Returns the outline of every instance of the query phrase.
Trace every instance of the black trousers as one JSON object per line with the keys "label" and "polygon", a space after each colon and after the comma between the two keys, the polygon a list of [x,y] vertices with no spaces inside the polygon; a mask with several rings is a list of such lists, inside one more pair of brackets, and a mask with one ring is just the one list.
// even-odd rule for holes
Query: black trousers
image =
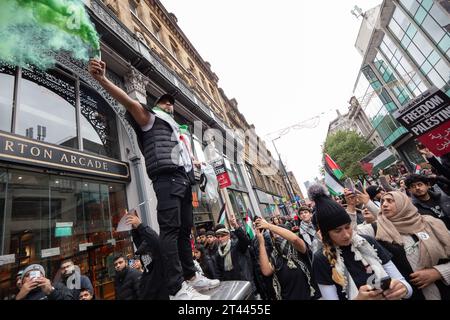
{"label": "black trousers", "polygon": [[168,290],[170,295],[176,294],[179,290],[184,280],[192,278],[195,274],[196,270],[193,262],[192,249],[190,240],[190,236],[193,225],[192,194],[191,185],[186,175],[177,171],[175,173],[160,175],[153,180],[153,185],[157,200],[157,218],[160,229],[160,242]]}

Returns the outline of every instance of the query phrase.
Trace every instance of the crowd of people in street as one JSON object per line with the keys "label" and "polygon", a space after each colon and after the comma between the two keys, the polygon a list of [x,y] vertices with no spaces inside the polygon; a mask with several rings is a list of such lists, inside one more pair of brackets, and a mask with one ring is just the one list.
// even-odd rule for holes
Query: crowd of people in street
{"label": "crowd of people in street", "polygon": [[[404,299],[423,300],[450,300],[450,199],[446,192],[446,185],[438,185],[436,181],[446,181],[438,175],[428,173],[410,174],[397,178],[383,175],[380,171],[379,184],[370,185],[364,191],[344,189],[343,197],[331,197],[322,185],[313,185],[308,191],[311,202],[299,208],[294,216],[274,216],[269,219],[256,216],[253,220],[255,236],[251,239],[245,228],[244,222],[230,216],[227,226],[218,223],[213,230],[198,229],[193,231],[191,251],[197,280],[204,279],[195,289],[198,293],[194,298],[201,300],[208,299],[207,291],[216,287],[223,281],[248,281],[251,286],[250,299],[271,300],[394,300]],[[142,223],[137,212],[130,212],[127,217],[127,223],[132,226],[132,235],[136,250],[135,256],[129,259],[120,254],[114,257],[116,299],[123,300],[154,299],[174,299],[169,290],[166,268],[162,254],[160,235]],[[14,299],[35,300],[91,300],[96,298],[90,279],[84,275],[72,280],[77,267],[70,259],[61,262],[60,278],[50,282],[42,265],[33,264],[17,274],[16,281],[18,292]],[[186,279],[181,286],[188,292],[193,288],[192,280]],[[183,298],[190,300],[192,296],[186,294]],[[78,280],[78,287],[72,284]]]}
{"label": "crowd of people in street", "polygon": [[[172,94],[162,94],[150,108],[133,99],[106,77],[106,65],[104,61],[90,60],[89,72],[102,87],[126,109],[126,116],[136,135],[138,144],[144,158],[148,177],[152,181],[157,200],[157,216],[159,233],[142,223],[136,211],[128,212],[126,219],[127,224],[132,226],[132,236],[136,252],[132,260],[119,253],[113,259],[115,274],[115,298],[121,300],[153,299],[162,300],[207,300],[211,297],[206,292],[219,286],[222,281],[247,281],[250,285],[249,299],[276,300],[347,300],[450,299],[450,165],[447,157],[439,159],[424,147],[421,152],[435,170],[393,178],[380,172],[378,180],[372,179],[371,185],[361,191],[356,188],[344,189],[343,197],[331,197],[322,185],[314,185],[307,191],[311,202],[297,209],[294,216],[253,217],[253,227],[255,235],[252,239],[244,227],[245,222],[229,216],[227,225],[219,224],[212,230],[194,230],[191,187],[195,183],[194,166],[199,166],[180,130],[183,125],[178,124],[173,117],[175,100]],[[60,266],[59,277],[51,281],[42,265],[32,263],[16,275],[17,294],[13,298],[17,300],[91,300],[96,298],[92,283],[71,260],[63,260]]]}
{"label": "crowd of people in street", "polygon": [[[125,222],[132,227],[132,236],[136,251],[132,260],[119,253],[114,257],[115,281],[115,298],[122,300],[150,299],[163,300],[209,300],[208,291],[218,287],[222,281],[245,281],[250,284],[249,299],[273,300],[395,300],[406,299],[429,300],[450,300],[450,162],[447,157],[437,158],[425,147],[420,150],[433,169],[418,173],[392,176],[379,172],[379,177],[373,177],[366,188],[345,188],[342,196],[330,196],[323,185],[312,185],[308,191],[310,202],[298,208],[293,216],[253,217],[253,237],[245,230],[246,221],[230,215],[226,224],[217,224],[213,230],[194,229],[193,221],[191,184],[195,184],[193,169],[198,164],[185,143],[179,139],[179,125],[173,119],[174,96],[167,94],[162,95],[151,110],[132,98],[105,77],[106,64],[102,61],[91,60],[88,70],[105,90],[127,109],[127,116],[136,134],[157,199],[157,216],[160,233],[143,224],[137,211],[128,212]],[[16,275],[17,294],[13,297],[17,300],[91,300],[96,298],[92,283],[70,259],[61,262],[59,279],[50,280],[43,266],[36,264],[30,265]],[[180,157],[174,160],[172,155],[174,148],[179,151]]]}

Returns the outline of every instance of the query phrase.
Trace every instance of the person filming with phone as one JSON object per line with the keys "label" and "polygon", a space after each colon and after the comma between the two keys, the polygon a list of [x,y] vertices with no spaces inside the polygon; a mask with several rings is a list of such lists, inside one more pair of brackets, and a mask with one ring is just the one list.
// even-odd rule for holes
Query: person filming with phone
{"label": "person filming with phone", "polygon": [[[291,231],[288,226],[271,224],[262,218],[257,218],[254,223],[257,238],[259,246],[259,262],[262,274],[267,277],[272,276],[274,288],[277,300],[311,300],[317,298],[318,289],[311,273],[311,268],[308,255],[309,250],[307,245],[301,238]],[[268,251],[263,234],[264,230],[269,230],[272,245]]]}
{"label": "person filming with phone", "polygon": [[16,297],[16,300],[73,300],[79,298],[73,296],[73,291],[64,286],[62,283],[57,283],[53,286],[50,280],[44,276],[46,276],[45,269],[40,264],[32,264],[27,267],[22,274],[22,285],[20,290]]}
{"label": "person filming with phone", "polygon": [[412,288],[399,271],[392,261],[392,255],[379,244],[374,238],[367,236],[361,236],[354,232],[351,226],[351,219],[348,213],[338,204],[332,200],[321,185],[314,185],[309,188],[308,193],[310,199],[314,200],[316,206],[317,224],[322,235],[323,245],[323,250],[316,252],[313,262],[313,272],[324,300],[396,300],[408,298],[412,295]]}
{"label": "person filming with phone", "polygon": [[421,215],[411,201],[403,192],[393,191],[383,195],[381,205],[381,212],[376,223],[372,223],[369,235],[375,237],[382,247],[389,251],[393,256],[392,260],[402,274],[412,284],[413,292],[412,300],[450,300],[450,235],[443,222],[437,218],[427,215]]}

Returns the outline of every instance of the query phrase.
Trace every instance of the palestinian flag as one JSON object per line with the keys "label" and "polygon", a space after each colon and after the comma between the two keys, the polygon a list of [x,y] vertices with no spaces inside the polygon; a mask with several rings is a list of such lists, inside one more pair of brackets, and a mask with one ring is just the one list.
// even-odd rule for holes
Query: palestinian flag
{"label": "palestinian flag", "polygon": [[371,175],[378,172],[378,170],[383,169],[389,166],[394,163],[396,159],[394,155],[391,151],[384,147],[379,147],[373,151],[360,160],[360,164],[364,171]]}
{"label": "palestinian flag", "polygon": [[339,180],[335,177],[329,168],[325,164],[325,183],[331,195],[336,196],[342,195],[344,192],[344,188],[341,184]]}
{"label": "palestinian flag", "polygon": [[422,167],[418,164],[415,164],[413,163],[415,174],[421,174]]}
{"label": "palestinian flag", "polygon": [[333,174],[337,179],[341,179],[344,175],[340,168],[333,160],[328,154],[325,154],[325,158],[326,164]]}
{"label": "palestinian flag", "polygon": [[229,228],[228,217],[226,212],[226,208],[225,203],[222,207],[218,217],[217,224],[221,224],[225,225],[226,228]]}
{"label": "palestinian flag", "polygon": [[253,229],[253,224],[252,220],[247,212],[245,220],[245,228],[248,235],[250,239],[253,239],[255,236],[255,231]]}

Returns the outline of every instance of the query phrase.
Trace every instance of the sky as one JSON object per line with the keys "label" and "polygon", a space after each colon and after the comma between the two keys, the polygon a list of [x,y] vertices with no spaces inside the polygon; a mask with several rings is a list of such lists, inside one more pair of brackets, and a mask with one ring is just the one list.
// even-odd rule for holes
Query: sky
{"label": "sky", "polygon": [[268,148],[274,152],[271,140],[278,136],[269,134],[319,115],[320,120],[316,128],[292,129],[275,142],[282,159],[288,170],[293,172],[305,195],[304,181],[320,177],[319,170],[322,158],[321,146],[325,140],[329,123],[337,116],[336,108],[343,114],[347,112],[354,85],[362,62],[362,57],[354,47],[361,23],[351,12],[355,5],[366,11],[380,4],[383,0],[325,0],[321,1],[281,0],[274,1],[264,0],[161,0],[166,9],[177,17],[179,26],[205,61],[210,62],[212,71],[219,77],[218,85],[222,88],[229,99],[234,98],[238,101],[238,107],[249,123],[255,125],[257,134],[265,140]]}

